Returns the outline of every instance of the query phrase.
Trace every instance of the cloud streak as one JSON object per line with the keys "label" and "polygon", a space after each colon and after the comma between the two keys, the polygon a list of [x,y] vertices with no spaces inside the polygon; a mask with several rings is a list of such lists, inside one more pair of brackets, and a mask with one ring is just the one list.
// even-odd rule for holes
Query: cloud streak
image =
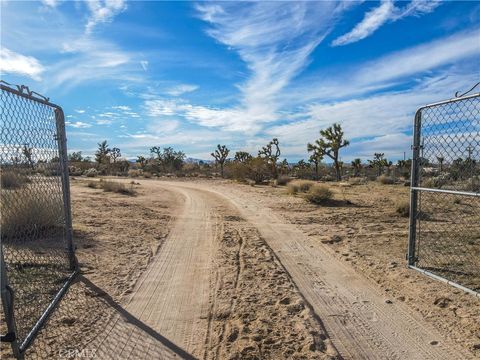
{"label": "cloud streak", "polygon": [[243,128],[253,130],[258,128],[258,124],[275,121],[279,116],[276,112],[278,108],[277,97],[279,93],[309,62],[309,56],[330,30],[338,15],[345,7],[329,2],[312,2],[292,3],[287,6],[279,6],[278,3],[260,2],[256,3],[230,3],[197,5],[198,15],[212,26],[206,32],[212,37],[237,53],[246,65],[250,73],[248,79],[238,86],[242,93],[239,103],[232,111],[236,113],[243,113]]}
{"label": "cloud streak", "polygon": [[362,21],[355,26],[351,31],[337,38],[332,42],[332,46],[341,46],[357,42],[368,37],[385,24],[389,22],[394,22],[408,16],[417,16],[431,12],[440,5],[440,1],[413,0],[409,4],[402,8],[395,7],[393,0],[382,0],[381,5],[366,13]]}

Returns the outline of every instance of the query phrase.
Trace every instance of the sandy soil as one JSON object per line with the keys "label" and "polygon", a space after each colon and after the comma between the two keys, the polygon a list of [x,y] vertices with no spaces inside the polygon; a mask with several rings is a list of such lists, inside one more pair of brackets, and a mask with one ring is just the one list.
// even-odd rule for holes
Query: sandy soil
{"label": "sandy soil", "polygon": [[223,359],[320,359],[324,358],[465,359],[478,355],[479,342],[478,323],[480,308],[478,299],[404,267],[407,229],[407,220],[395,214],[394,205],[397,200],[406,197],[407,188],[375,184],[347,187],[333,186],[338,206],[321,207],[308,204],[302,198],[285,195],[285,188],[251,187],[226,181],[173,181],[139,180],[136,197],[108,193],[86,187],[83,181],[72,181],[74,223],[77,251],[82,273],[27,355],[32,358],[56,358],[85,351],[104,359],[186,358]]}
{"label": "sandy soil", "polygon": [[[26,358],[52,359],[65,357],[83,349],[88,349],[90,344],[104,329],[109,320],[116,312],[114,305],[126,298],[168,234],[171,218],[180,200],[172,193],[159,189],[155,198],[150,197],[142,186],[137,186],[138,196],[132,197],[104,192],[86,187],[85,182],[72,180],[71,184],[74,237],[76,252],[82,275],[78,277],[55,312],[32,346],[27,352]],[[11,351],[8,344],[2,344],[2,358],[10,356]]]}
{"label": "sandy soil", "polygon": [[[375,283],[386,301],[405,306],[407,310],[438,330],[442,337],[460,345],[465,351],[463,357],[480,356],[480,301],[472,295],[440,282],[431,279],[415,271],[407,269],[405,265],[405,257],[408,233],[408,219],[400,216],[395,211],[395,206],[399,201],[408,199],[408,188],[400,186],[372,183],[356,186],[345,186],[329,183],[335,194],[337,206],[322,207],[310,204],[300,197],[287,195],[284,187],[251,186],[218,181],[216,186],[209,185],[209,189],[214,189],[237,199],[245,199],[259,207],[275,214],[287,222],[293,224],[308,237],[310,246],[323,249]],[[345,200],[352,202],[348,206]]]}

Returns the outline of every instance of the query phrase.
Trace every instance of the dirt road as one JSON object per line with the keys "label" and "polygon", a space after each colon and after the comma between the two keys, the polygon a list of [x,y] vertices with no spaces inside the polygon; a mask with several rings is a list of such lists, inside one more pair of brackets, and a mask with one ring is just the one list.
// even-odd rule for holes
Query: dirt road
{"label": "dirt road", "polygon": [[[312,309],[314,313],[305,312],[296,320],[307,319],[301,331],[314,328],[321,341],[313,343],[310,348],[318,347],[322,352],[311,358],[336,357],[349,359],[464,359],[472,356],[448,341],[402,304],[389,302],[375,285],[332,256],[327,248],[316,245],[293,225],[287,224],[271,212],[238,193],[215,190],[209,185],[195,183],[145,181],[143,185],[153,193],[160,187],[181,194],[185,202],[174,226],[156,258],[139,281],[125,310],[111,322],[96,346],[102,358],[196,358],[212,358],[220,352],[209,352],[215,330],[211,322],[215,319],[215,298],[222,289],[217,286],[218,279],[216,254],[222,240],[217,235],[225,225],[222,213],[228,207],[229,216],[241,216],[245,228],[260,234],[258,242],[266,242],[293,280],[294,284],[286,286],[285,291],[293,293],[295,284],[300,291],[299,297],[306,299],[306,307]],[[238,334],[233,328],[227,335],[228,326],[222,326],[220,339],[236,341]],[[266,306],[273,305],[275,310],[269,316],[277,315],[281,305],[273,299]],[[235,302],[231,304],[227,317],[231,315],[241,293],[231,295]],[[287,321],[293,317],[290,311],[276,321]],[[247,280],[255,276],[255,272],[244,276]],[[278,268],[272,270],[270,274],[280,274]],[[240,351],[249,351],[250,345],[246,345]],[[259,300],[254,298],[246,302],[248,304]],[[251,258],[252,254],[246,254],[245,259]],[[280,334],[279,339],[285,338],[285,334]],[[292,301],[287,298],[286,306]]]}

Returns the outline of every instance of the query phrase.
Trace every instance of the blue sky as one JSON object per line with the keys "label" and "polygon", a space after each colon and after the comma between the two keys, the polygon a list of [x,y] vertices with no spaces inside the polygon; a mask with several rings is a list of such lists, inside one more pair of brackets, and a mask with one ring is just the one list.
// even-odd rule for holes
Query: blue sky
{"label": "blue sky", "polygon": [[107,139],[111,146],[120,147],[124,156],[147,155],[151,146],[170,146],[185,151],[190,157],[207,159],[217,143],[226,144],[232,151],[245,150],[254,153],[274,136],[279,138],[283,156],[292,162],[307,157],[306,144],[318,138],[318,131],[334,122],[341,123],[351,144],[341,155],[345,162],[355,157],[368,158],[375,152],[384,152],[389,158],[398,159],[410,151],[412,118],[416,108],[424,104],[452,97],[457,90],[466,90],[480,79],[480,4],[476,2],[377,1],[365,2],[241,2],[81,1],[45,0],[41,2],[1,1],[1,78],[11,83],[27,85],[63,107],[67,116],[68,150],[82,151],[86,155],[93,154],[98,142]]}

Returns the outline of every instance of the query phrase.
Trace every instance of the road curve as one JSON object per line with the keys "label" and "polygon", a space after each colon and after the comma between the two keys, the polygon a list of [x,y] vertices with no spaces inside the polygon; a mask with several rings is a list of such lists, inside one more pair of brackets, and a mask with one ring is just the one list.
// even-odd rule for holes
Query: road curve
{"label": "road curve", "polygon": [[278,257],[294,281],[323,323],[334,345],[344,359],[472,359],[472,355],[443,337],[433,328],[403,304],[387,302],[385,297],[374,283],[356,272],[347,264],[336,259],[329,249],[306,236],[292,224],[288,224],[269,209],[263,208],[240,192],[231,191],[221,187],[216,188],[206,184],[171,182],[164,182],[162,186],[167,186],[172,189],[180,189],[194,191],[202,190],[211,194],[207,198],[212,202],[219,198],[228,200],[230,204],[236,207],[243,217],[257,228],[267,243]]}
{"label": "road curve", "polygon": [[155,190],[161,188],[176,192],[185,199],[183,209],[178,215],[173,228],[162,247],[137,284],[127,305],[117,313],[106,330],[96,341],[97,356],[107,359],[200,358],[204,355],[205,345],[208,341],[209,298],[212,291],[212,276],[214,261],[216,232],[219,224],[214,209],[221,202],[235,208],[252,225],[256,227],[268,245],[277,256],[305,298],[321,320],[336,348],[343,359],[468,359],[472,356],[444,338],[403,304],[387,302],[377,286],[334,257],[327,248],[311,240],[292,224],[287,224],[272,212],[241,193],[205,184],[170,181],[146,181],[142,183],[155,197]]}

